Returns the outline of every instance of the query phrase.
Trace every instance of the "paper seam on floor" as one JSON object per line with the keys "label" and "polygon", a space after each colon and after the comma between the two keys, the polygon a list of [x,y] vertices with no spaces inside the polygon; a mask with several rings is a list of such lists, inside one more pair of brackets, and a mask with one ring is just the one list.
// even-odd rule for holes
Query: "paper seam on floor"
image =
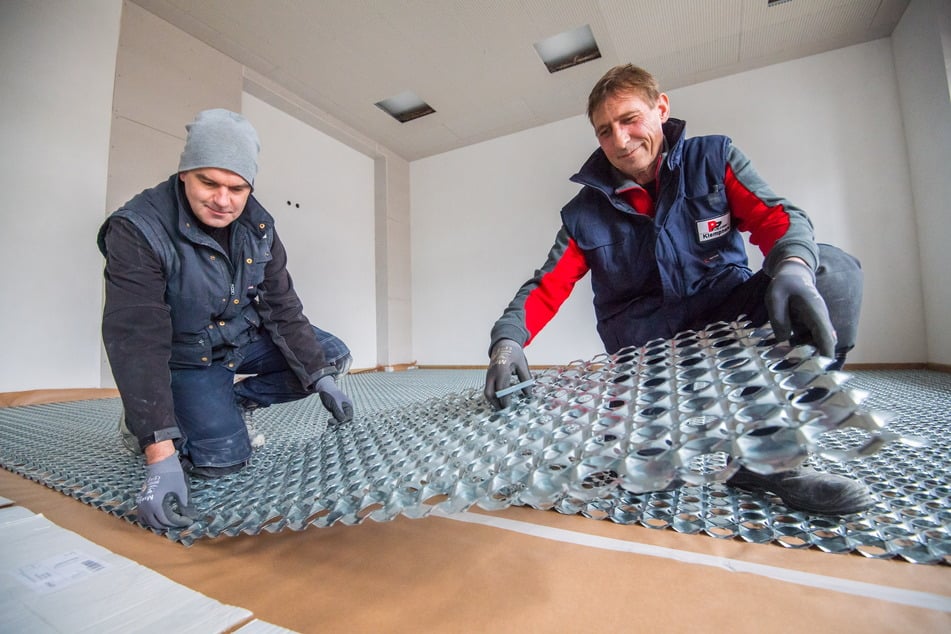
{"label": "paper seam on floor", "polygon": [[550,540],[593,548],[664,558],[690,564],[709,566],[733,572],[746,573],[794,584],[834,591],[916,607],[951,613],[951,597],[935,594],[833,577],[733,559],[577,532],[495,516],[470,513],[449,514],[435,511],[432,516],[463,522],[483,525]]}

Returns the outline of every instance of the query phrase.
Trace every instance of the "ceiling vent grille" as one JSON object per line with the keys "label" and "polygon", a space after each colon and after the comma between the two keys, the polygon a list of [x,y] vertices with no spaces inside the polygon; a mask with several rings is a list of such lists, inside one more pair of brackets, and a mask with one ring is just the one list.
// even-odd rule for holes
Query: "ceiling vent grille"
{"label": "ceiling vent grille", "polygon": [[374,104],[401,123],[404,123],[436,112],[432,107],[421,99],[411,91],[405,91],[397,95],[377,102]]}
{"label": "ceiling vent grille", "polygon": [[534,47],[551,74],[601,57],[601,54],[589,25],[584,26],[564,32],[535,43]]}

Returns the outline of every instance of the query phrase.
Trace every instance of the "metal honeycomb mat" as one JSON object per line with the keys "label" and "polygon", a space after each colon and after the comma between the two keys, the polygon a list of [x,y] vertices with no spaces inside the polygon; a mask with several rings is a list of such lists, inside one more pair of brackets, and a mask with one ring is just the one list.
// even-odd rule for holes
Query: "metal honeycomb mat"
{"label": "metal honeycomb mat", "polygon": [[[518,504],[657,528],[837,552],[856,551],[870,557],[898,557],[918,563],[949,562],[951,551],[947,435],[941,427],[923,428],[924,411],[910,429],[863,405],[870,393],[845,384],[853,382],[847,374],[829,371],[811,348],[778,345],[769,330],[734,321],[536,374],[535,398],[492,413],[481,396],[482,371],[432,374],[426,371],[351,375],[342,380],[358,406],[353,424],[328,428],[328,416],[316,397],[257,411],[255,425],[268,439],[244,471],[216,480],[193,480],[194,502],[203,516],[189,528],[169,530],[166,536],[189,546],[196,539],[393,519],[398,515],[420,518],[436,510],[455,513],[476,506],[490,510]],[[115,515],[135,522],[134,494],[142,479],[142,460],[124,451],[116,433],[119,399],[0,409],[0,460],[4,467]],[[763,473],[793,467],[806,460],[820,469],[847,474],[869,484],[880,503],[865,513],[839,518],[813,516],[785,508],[778,499],[738,492],[723,485],[739,461]],[[889,442],[904,436],[932,436],[929,448]]]}

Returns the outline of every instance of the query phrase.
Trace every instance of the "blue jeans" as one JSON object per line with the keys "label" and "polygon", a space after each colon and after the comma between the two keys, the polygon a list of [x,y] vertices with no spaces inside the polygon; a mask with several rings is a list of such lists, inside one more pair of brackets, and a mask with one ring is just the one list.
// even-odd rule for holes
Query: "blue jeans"
{"label": "blue jeans", "polygon": [[[310,395],[287,363],[280,350],[265,332],[261,337],[241,348],[243,359],[238,368],[228,368],[219,364],[199,368],[175,369],[171,370],[171,384],[175,405],[175,415],[183,437],[176,442],[185,469],[197,475],[213,477],[236,471],[246,464],[252,450],[243,416],[243,406],[264,406],[296,400]],[[337,375],[345,373],[351,361],[350,351],[343,341],[331,334],[314,327],[314,333],[324,350],[327,361],[335,366]],[[253,375],[238,383],[234,382],[235,373]]]}

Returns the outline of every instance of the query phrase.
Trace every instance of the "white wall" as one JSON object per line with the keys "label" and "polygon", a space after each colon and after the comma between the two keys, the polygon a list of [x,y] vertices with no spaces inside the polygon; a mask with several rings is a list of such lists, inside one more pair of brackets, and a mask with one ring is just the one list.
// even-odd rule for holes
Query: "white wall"
{"label": "white wall", "polygon": [[908,160],[890,40],[887,38],[672,91],[672,112],[688,121],[688,134],[724,133],[730,135],[773,189],[801,206],[812,217],[818,241],[835,244],[859,258],[865,274],[864,300],[856,350],[849,355],[849,362],[892,363],[926,361],[924,309],[919,265],[915,213],[907,168]]}
{"label": "white wall", "polygon": [[[559,210],[580,188],[567,180],[591,150],[592,134],[584,118],[572,118],[411,163],[412,214],[411,219],[412,261],[413,333],[415,356],[420,365],[477,365],[486,363],[490,328],[522,283],[542,264],[560,226]],[[527,354],[530,364],[553,364],[592,357],[603,349],[595,331],[590,281],[583,279],[551,324],[532,343]]]}
{"label": "white wall", "polygon": [[375,158],[376,227],[377,321],[377,366],[390,371],[399,366],[411,366],[414,362],[412,339],[411,282],[410,195],[409,162],[389,152]]}
{"label": "white wall", "polygon": [[913,0],[892,36],[902,110],[905,120],[905,131],[910,149],[909,160],[913,197],[917,212],[917,225],[924,294],[928,362],[951,366],[951,284],[947,279],[951,264],[951,215],[948,210],[951,205],[951,77],[951,4],[944,0]]}
{"label": "white wall", "polygon": [[372,159],[321,133],[245,92],[241,110],[258,131],[262,147],[254,194],[276,219],[276,229],[288,251],[288,267],[304,305],[305,313],[314,325],[334,333],[348,344],[354,356],[353,368],[367,368],[376,366],[376,313],[374,235],[374,164]]}
{"label": "white wall", "polygon": [[[356,369],[372,367],[391,369],[412,364],[410,260],[409,218],[410,214],[409,164],[406,160],[332,116],[309,104],[291,91],[246,67],[243,71],[245,92],[323,134],[373,160],[375,180],[373,184],[375,224],[375,334],[362,332],[358,336],[376,336],[376,364],[363,365],[363,354]],[[354,256],[361,256],[362,249],[356,249],[346,262],[350,265]],[[366,315],[360,315],[357,321],[361,324]]]}
{"label": "white wall", "polygon": [[[851,362],[921,362],[926,359],[922,297],[917,259],[918,246],[890,40],[884,39],[713,81],[670,92],[673,115],[688,120],[688,134],[721,133],[732,136],[772,187],[812,213],[819,240],[839,245],[862,259],[866,273],[865,303],[857,348],[850,357]],[[560,222],[558,213],[577,188],[566,181],[596,146],[587,118],[582,116],[414,162],[411,167],[413,263],[414,346],[419,364],[485,364],[489,329],[519,286],[542,263]],[[549,364],[590,357],[602,349],[595,333],[588,280],[526,352],[530,363]]]}
{"label": "white wall", "polygon": [[102,259],[94,242],[106,208],[106,189],[115,60],[118,43],[121,3],[117,0],[93,0],[77,2],[7,0],[0,3],[0,129],[4,147],[0,157],[0,216],[4,228],[0,235],[0,251],[7,269],[0,278],[0,329],[4,362],[0,363],[0,392],[42,388],[99,386]]}

